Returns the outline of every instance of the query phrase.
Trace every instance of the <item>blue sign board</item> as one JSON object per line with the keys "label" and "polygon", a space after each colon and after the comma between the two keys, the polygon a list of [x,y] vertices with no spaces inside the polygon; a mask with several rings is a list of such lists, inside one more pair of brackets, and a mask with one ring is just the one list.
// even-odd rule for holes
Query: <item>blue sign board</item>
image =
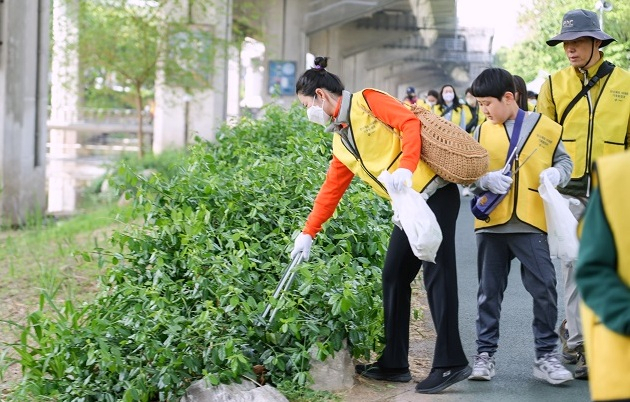
{"label": "blue sign board", "polygon": [[295,95],[295,88],[297,63],[293,61],[269,61],[269,78],[268,93],[272,95],[291,96]]}

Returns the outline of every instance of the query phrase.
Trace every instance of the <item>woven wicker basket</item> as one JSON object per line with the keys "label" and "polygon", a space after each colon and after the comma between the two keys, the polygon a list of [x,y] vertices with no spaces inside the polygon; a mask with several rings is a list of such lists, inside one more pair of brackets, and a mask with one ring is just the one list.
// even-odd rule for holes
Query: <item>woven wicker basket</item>
{"label": "woven wicker basket", "polygon": [[422,124],[421,136],[422,140],[421,158],[441,177],[446,180],[454,183],[466,185],[471,184],[487,172],[488,166],[488,152],[467,132],[455,124],[421,107],[415,105],[410,109],[420,120]]}

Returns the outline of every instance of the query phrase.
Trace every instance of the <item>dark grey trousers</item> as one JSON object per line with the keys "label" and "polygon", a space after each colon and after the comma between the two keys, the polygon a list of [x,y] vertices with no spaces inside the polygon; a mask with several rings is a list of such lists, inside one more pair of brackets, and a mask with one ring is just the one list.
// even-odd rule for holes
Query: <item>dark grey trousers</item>
{"label": "dark grey trousers", "polygon": [[558,336],[555,330],[558,315],[557,308],[556,273],[550,255],[546,234],[526,233],[502,234],[480,233],[476,235],[478,248],[478,273],[479,285],[477,302],[478,312],[476,323],[477,331],[477,353],[488,352],[491,356],[498,348],[501,305],[507,284],[512,259],[517,258],[521,263],[521,276],[523,285],[533,298],[533,318],[532,327],[535,343],[536,358],[540,358],[547,353],[553,352],[557,349]]}

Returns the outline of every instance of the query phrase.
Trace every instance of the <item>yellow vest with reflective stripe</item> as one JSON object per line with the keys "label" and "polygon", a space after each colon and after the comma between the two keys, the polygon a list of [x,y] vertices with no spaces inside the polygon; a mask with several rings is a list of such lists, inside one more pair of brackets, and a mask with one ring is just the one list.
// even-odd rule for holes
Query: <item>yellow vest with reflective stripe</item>
{"label": "yellow vest with reflective stripe", "polygon": [[[371,112],[362,92],[357,92],[352,95],[349,114],[350,126],[346,133],[335,133],[333,140],[333,154],[356,175],[373,188],[377,194],[385,198],[390,199],[383,185],[377,179],[383,170],[394,171],[398,168],[402,154],[401,143],[401,134],[399,130],[390,127],[376,118]],[[417,167],[412,176],[412,187],[417,191],[423,191],[436,174],[426,163],[420,160]]]}
{"label": "yellow vest with reflective stripe", "polygon": [[[507,223],[515,213],[518,219],[544,232],[547,231],[546,221],[542,199],[538,192],[540,172],[553,165],[553,156],[561,138],[562,128],[550,119],[539,114],[533,114],[539,118],[531,133],[521,132],[519,137],[528,136],[518,154],[513,171],[530,155],[532,155],[513,178],[514,181],[506,196],[501,202],[491,213],[487,221],[475,220],[475,229],[490,227]],[[479,143],[489,151],[489,171],[501,170],[505,165],[510,140],[504,124],[493,124],[489,121],[480,126]]]}
{"label": "yellow vest with reflective stripe", "polygon": [[[592,400],[617,400],[630,398],[630,336],[624,336],[608,329],[594,313],[594,312],[583,303],[581,313],[584,336],[586,359],[589,369],[589,384]],[[594,180],[594,184],[598,184],[604,212],[612,233],[617,253],[617,269],[622,281],[630,287],[630,222],[627,218],[628,208],[627,200],[630,195],[630,181],[628,177],[630,170],[630,153],[626,152],[597,159],[597,174]]]}
{"label": "yellow vest with reflective stripe", "polygon": [[[582,97],[569,112],[563,124],[564,130],[562,141],[573,162],[572,180],[582,178],[590,173],[592,162],[601,156],[623,151],[628,127],[628,116],[630,116],[630,73],[619,68],[615,68],[611,74],[603,78],[590,89],[591,99],[591,104],[586,96]],[[550,86],[558,122],[571,101],[582,89],[582,82],[576,78],[576,70],[572,67],[568,67],[550,76]],[[592,68],[595,72],[601,62]]]}

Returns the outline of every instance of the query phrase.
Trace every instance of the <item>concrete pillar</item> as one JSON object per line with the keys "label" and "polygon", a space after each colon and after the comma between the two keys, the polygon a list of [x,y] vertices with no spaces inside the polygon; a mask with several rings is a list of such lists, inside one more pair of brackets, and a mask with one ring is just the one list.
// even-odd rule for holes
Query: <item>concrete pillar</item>
{"label": "concrete pillar", "polygon": [[329,57],[328,67],[329,71],[339,74],[347,88],[348,86],[347,82],[349,78],[352,82],[351,77],[346,77],[342,76],[344,63],[342,62],[346,56],[342,54],[339,44],[340,36],[340,29],[333,27],[310,35],[309,40],[309,52],[313,53],[316,56],[325,56]]}
{"label": "concrete pillar", "polygon": [[265,75],[264,60],[265,46],[263,43],[250,38],[243,43],[240,57],[243,74],[243,99],[239,105],[250,114],[255,115],[263,107],[263,99]]}
{"label": "concrete pillar", "polygon": [[45,206],[46,114],[48,88],[49,0],[31,0],[29,1],[8,1],[0,2],[0,93],[0,217],[4,224],[19,225],[25,223],[28,219],[42,214]]}
{"label": "concrete pillar", "polygon": [[[52,0],[53,14],[52,29],[53,41],[51,71],[51,101],[50,122],[59,125],[65,125],[78,120],[78,112],[80,87],[79,80],[79,59],[77,50],[78,34],[78,0]],[[48,179],[48,212],[73,212],[76,207],[76,178],[72,175],[76,168],[76,157],[77,151],[74,145],[78,143],[76,131],[68,130],[50,129],[49,134],[49,149],[47,173]]]}
{"label": "concrete pillar", "polygon": [[238,83],[230,86],[229,77],[235,77],[234,73],[229,75],[231,57],[237,57],[227,45],[229,41],[232,27],[231,0],[218,1],[206,10],[201,10],[191,1],[184,0],[168,11],[171,17],[178,17],[188,21],[190,25],[209,32],[218,39],[215,43],[215,55],[212,79],[212,88],[201,91],[192,89],[187,93],[185,89],[171,86],[166,82],[163,70],[159,69],[156,76],[155,99],[156,103],[154,121],[153,153],[160,153],[167,149],[186,146],[195,135],[211,141],[215,140],[215,129],[227,119],[227,102],[231,102],[231,110],[237,108],[237,98],[228,96],[229,89],[238,92]]}
{"label": "concrete pillar", "polygon": [[[295,92],[295,83],[298,77],[310,66],[306,66],[307,41],[303,26],[304,16],[308,9],[308,1],[302,0],[267,0],[263,21],[263,33],[265,40],[265,80],[263,96],[263,103],[274,102],[288,108],[296,99]],[[274,83],[270,76],[277,80],[285,92],[278,95],[274,94]],[[272,72],[272,67],[276,68]]]}

